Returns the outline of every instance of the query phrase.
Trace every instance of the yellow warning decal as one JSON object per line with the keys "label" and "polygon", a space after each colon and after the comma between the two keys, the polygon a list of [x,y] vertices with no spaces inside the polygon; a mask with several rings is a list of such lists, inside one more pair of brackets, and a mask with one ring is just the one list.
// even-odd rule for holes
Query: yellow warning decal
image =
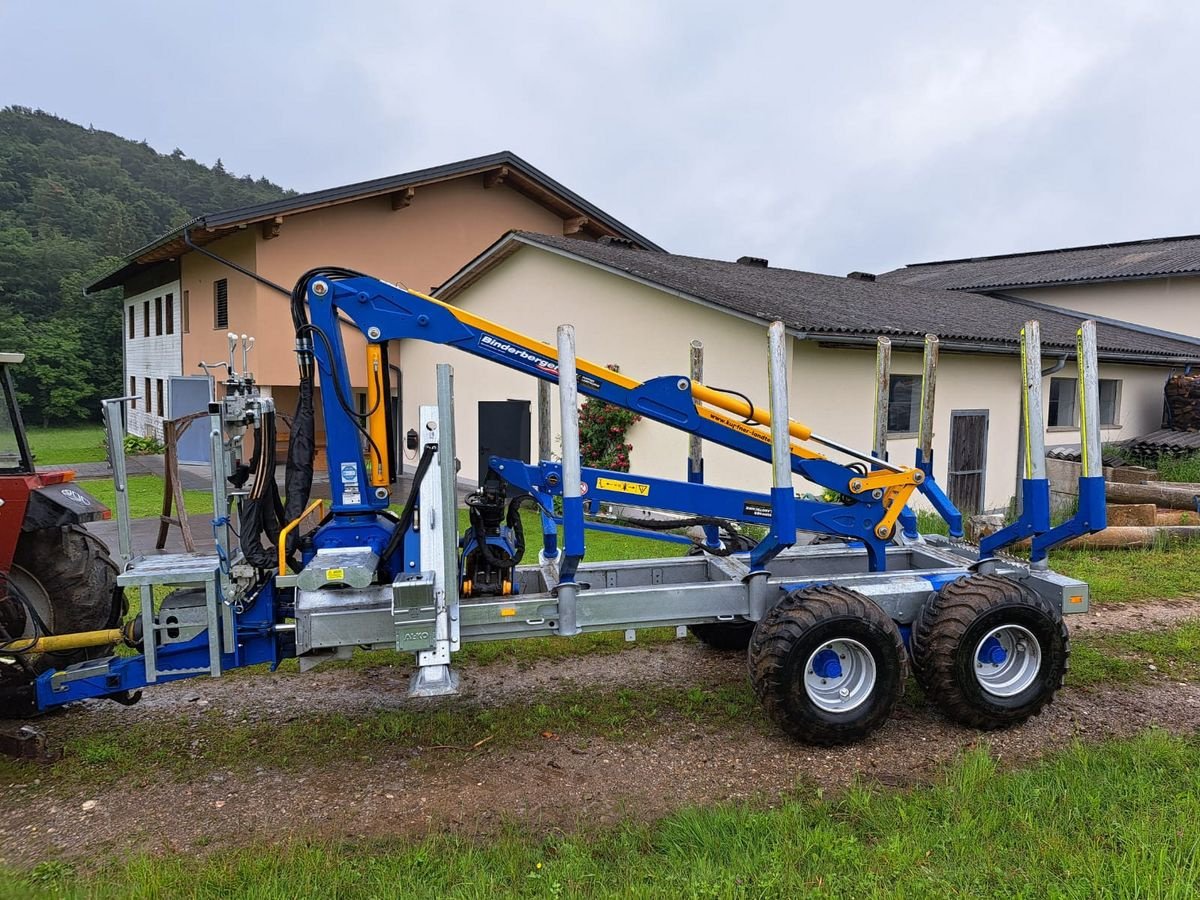
{"label": "yellow warning decal", "polygon": [[331,581],[335,581],[344,580],[345,576],[344,569],[340,568],[326,570],[326,580]]}
{"label": "yellow warning decal", "polygon": [[596,481],[596,489],[637,495],[645,497],[650,493],[650,485],[636,482],[599,477]]}

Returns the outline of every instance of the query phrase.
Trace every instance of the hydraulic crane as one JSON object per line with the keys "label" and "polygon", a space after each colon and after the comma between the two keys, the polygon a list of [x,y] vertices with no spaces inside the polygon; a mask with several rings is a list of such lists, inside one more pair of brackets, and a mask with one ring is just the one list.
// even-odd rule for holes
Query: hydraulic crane
{"label": "hydraulic crane", "polygon": [[[25,696],[39,710],[88,697],[122,696],[156,683],[297,656],[303,668],[350,654],[355,647],[388,647],[417,654],[410,694],[437,695],[457,689],[450,658],[463,642],[669,625],[693,627],[700,638],[719,646],[748,646],[751,681],[770,714],[787,731],[814,743],[841,743],[867,735],[884,721],[900,696],[910,662],[933,700],[960,722],[994,728],[1040,712],[1061,684],[1069,647],[1062,614],[1087,609],[1087,585],[1049,571],[1037,554],[1074,533],[1104,527],[1102,492],[1081,491],[1081,513],[1052,532],[1032,452],[1024,516],[986,551],[918,533],[908,502],[919,492],[961,538],[961,518],[936,483],[927,441],[910,467],[847,446],[789,418],[783,324],[768,328],[768,408],[678,374],[638,381],[575,356],[573,328],[561,325],[553,347],[431,298],[349,270],[326,267],[305,273],[290,294],[301,387],[281,498],[274,478],[275,409],[247,371],[235,371],[232,349],[224,397],[210,406],[216,553],[135,556],[130,545],[123,456],[114,454],[123,585],[141,592],[140,617],[120,633],[139,653],[91,660],[38,675]],[[411,492],[394,510],[397,453],[390,416],[387,345],[400,338],[438,342],[559,386],[563,462],[493,458],[478,490],[467,497],[470,526],[459,536],[451,366],[437,366],[437,405],[422,407]],[[578,455],[578,395],[622,406],[652,420],[771,464],[771,487],[760,492],[586,468]],[[670,511],[709,525],[722,520],[758,526],[762,535],[745,554],[707,540],[696,556],[616,562],[586,561],[586,504],[597,501]],[[343,324],[366,336],[367,410],[360,414],[352,401]],[[311,501],[317,379],[326,433],[331,502]],[[522,502],[540,507],[543,525],[537,563],[523,566]],[[1036,541],[1033,565],[995,555],[1006,543],[1029,535]],[[1094,329],[1084,322],[1080,334],[1081,374],[1095,381]],[[796,474],[841,499],[828,502],[795,495]],[[120,448],[121,402],[105,404],[111,446]],[[835,536],[839,543],[796,547],[797,530]],[[1023,402],[1032,421],[1041,415],[1039,395],[1026,384]],[[1033,334],[1024,334],[1025,358],[1041,359]],[[7,653],[33,652],[44,634]]]}

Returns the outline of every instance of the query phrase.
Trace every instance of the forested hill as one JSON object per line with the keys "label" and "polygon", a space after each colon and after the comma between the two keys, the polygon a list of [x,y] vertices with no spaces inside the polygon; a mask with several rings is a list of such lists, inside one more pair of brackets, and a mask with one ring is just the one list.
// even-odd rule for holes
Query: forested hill
{"label": "forested hill", "polygon": [[29,422],[64,421],[95,417],[101,397],[117,395],[121,386],[121,305],[116,291],[84,298],[82,287],[118,264],[124,255],[194,216],[280,198],[290,193],[263,178],[239,177],[225,170],[219,159],[212,169],[186,157],[182,149],[161,155],[147,144],[72,123],[41,111],[11,106],[0,110],[0,351],[26,352],[27,360],[17,371]]}

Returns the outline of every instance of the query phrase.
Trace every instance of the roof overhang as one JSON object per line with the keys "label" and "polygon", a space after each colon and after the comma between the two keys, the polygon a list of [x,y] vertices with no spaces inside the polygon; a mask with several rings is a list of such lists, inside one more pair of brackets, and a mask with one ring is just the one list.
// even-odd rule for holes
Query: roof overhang
{"label": "roof overhang", "polygon": [[[448,303],[497,266],[526,246],[576,261],[653,289],[741,319],[769,325],[769,319],[732,309],[707,299],[649,280],[559,247],[550,246],[518,233],[510,232],[495,242],[434,291],[434,296]],[[849,332],[820,332],[788,325],[787,332],[796,339],[829,346],[875,348],[878,336],[887,336],[895,348],[923,349],[925,333],[908,333],[885,329],[875,333]],[[1108,349],[1098,350],[1098,359],[1109,362],[1172,367],[1200,363],[1200,340],[1197,340],[1197,353],[1193,356],[1164,354],[1160,355]],[[1020,355],[1019,343],[981,339],[939,338],[939,347],[946,352],[980,353],[1011,356]],[[1074,346],[1044,343],[1045,355],[1054,358],[1074,356]],[[1035,307],[1044,305],[1021,298],[1004,298]],[[1128,325],[1105,319],[1106,324]],[[1061,314],[1065,310],[1044,306]]]}
{"label": "roof overhang", "polygon": [[268,203],[200,216],[133,252],[121,267],[88,286],[89,293],[120,285],[139,272],[155,264],[180,257],[190,251],[189,241],[199,248],[250,226],[277,227],[284,217],[363,200],[391,196],[395,210],[408,206],[417,188],[466,177],[481,176],[485,187],[506,186],[526,196],[563,218],[572,232],[594,237],[610,236],[626,238],[647,250],[663,249],[509,151],[403,174],[299,195]]}

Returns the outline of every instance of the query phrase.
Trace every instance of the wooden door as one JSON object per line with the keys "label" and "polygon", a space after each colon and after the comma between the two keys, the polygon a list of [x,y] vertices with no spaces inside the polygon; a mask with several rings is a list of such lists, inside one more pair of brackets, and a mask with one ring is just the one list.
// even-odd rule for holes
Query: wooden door
{"label": "wooden door", "polygon": [[975,515],[984,509],[987,440],[989,410],[953,410],[951,414],[950,446],[947,490],[948,496],[964,516]]}

